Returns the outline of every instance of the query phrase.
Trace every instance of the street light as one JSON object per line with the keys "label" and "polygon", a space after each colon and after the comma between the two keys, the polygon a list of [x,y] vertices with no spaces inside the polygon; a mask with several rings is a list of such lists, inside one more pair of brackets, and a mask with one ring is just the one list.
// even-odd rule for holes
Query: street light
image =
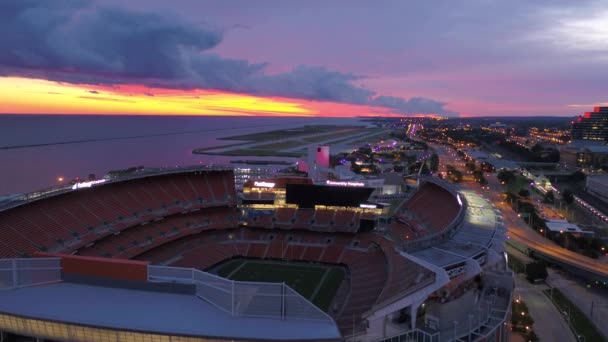
{"label": "street light", "polygon": [[471,340],[471,320],[473,317],[473,315],[471,314],[469,314],[468,317],[469,318],[468,323],[469,323],[468,328],[469,328],[468,331],[468,341],[470,342]]}

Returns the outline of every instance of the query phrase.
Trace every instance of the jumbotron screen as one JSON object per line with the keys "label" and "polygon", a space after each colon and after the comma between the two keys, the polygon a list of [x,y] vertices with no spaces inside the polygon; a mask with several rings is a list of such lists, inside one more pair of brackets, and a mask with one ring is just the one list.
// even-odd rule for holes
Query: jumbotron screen
{"label": "jumbotron screen", "polygon": [[291,184],[287,184],[286,189],[286,202],[289,204],[295,204],[302,208],[314,208],[315,205],[339,206],[350,207],[358,207],[362,203],[366,203],[374,190],[373,188],[363,187],[330,186],[322,185]]}

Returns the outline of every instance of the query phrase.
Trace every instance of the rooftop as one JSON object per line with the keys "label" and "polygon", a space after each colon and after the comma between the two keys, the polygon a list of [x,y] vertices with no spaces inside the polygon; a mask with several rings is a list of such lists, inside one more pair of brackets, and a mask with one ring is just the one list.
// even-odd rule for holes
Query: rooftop
{"label": "rooftop", "polygon": [[86,285],[63,282],[40,286],[25,287],[0,291],[0,312],[22,316],[82,325],[173,335],[182,335],[240,339],[287,340],[297,338],[301,340],[332,340],[340,338],[340,333],[333,322],[310,320],[287,320],[233,316],[198,298],[193,295]]}
{"label": "rooftop", "polygon": [[549,230],[556,232],[568,232],[579,233],[583,232],[583,230],[575,224],[569,222],[565,220],[557,219],[549,219],[547,220],[546,221],[546,225]]}

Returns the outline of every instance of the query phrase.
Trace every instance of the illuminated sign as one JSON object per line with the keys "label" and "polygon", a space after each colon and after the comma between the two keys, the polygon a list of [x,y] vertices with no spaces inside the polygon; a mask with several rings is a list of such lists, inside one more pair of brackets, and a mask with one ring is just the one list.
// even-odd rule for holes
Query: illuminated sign
{"label": "illuminated sign", "polygon": [[360,208],[376,209],[377,207],[377,205],[373,204],[360,204]]}
{"label": "illuminated sign", "polygon": [[365,183],[361,182],[357,182],[345,181],[338,182],[327,180],[326,183],[327,185],[346,186],[352,186],[361,187],[365,186]]}
{"label": "illuminated sign", "polygon": [[273,188],[275,185],[276,184],[271,182],[267,182],[259,181],[261,182],[255,181],[254,184],[254,186],[258,187]]}
{"label": "illuminated sign", "polygon": [[89,188],[93,185],[103,183],[107,180],[105,179],[101,179],[99,180],[90,181],[86,182],[76,183],[72,186],[72,190],[74,190],[82,188]]}

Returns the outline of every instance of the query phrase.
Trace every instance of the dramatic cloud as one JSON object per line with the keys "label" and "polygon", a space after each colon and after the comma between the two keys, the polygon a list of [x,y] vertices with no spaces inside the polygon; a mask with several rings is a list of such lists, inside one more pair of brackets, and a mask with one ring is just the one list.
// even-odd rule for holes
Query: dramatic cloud
{"label": "dramatic cloud", "polygon": [[357,84],[364,77],[347,73],[332,71],[322,67],[299,66],[285,73],[269,73],[265,63],[252,63],[243,59],[223,58],[209,51],[222,42],[223,34],[221,30],[189,23],[173,16],[150,13],[140,13],[118,8],[99,5],[89,1],[71,0],[38,1],[26,0],[2,0],[0,7],[0,75],[39,78],[76,84],[96,84],[100,85],[139,84],[159,88],[189,89],[202,88],[254,94],[382,107],[398,113],[425,113],[456,114],[445,109],[446,103],[424,98],[405,99],[380,95]]}
{"label": "dramatic cloud", "polygon": [[444,107],[446,103],[420,97],[415,97],[405,101],[403,98],[388,96],[378,96],[372,100],[372,104],[376,106],[390,108],[402,113],[423,113],[427,111],[431,113],[443,113],[449,116],[456,116],[457,113],[446,111]]}

